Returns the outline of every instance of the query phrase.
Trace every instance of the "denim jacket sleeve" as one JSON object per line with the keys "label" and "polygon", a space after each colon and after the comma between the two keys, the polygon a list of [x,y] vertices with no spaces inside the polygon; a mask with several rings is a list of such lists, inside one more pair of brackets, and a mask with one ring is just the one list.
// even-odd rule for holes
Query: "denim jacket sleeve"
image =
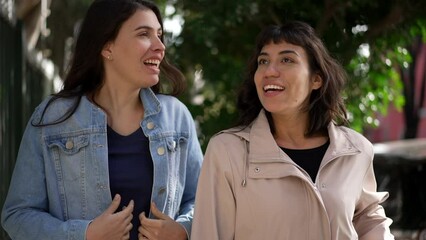
{"label": "denim jacket sleeve", "polygon": [[52,203],[55,199],[49,199],[48,194],[48,189],[46,183],[46,168],[54,166],[45,163],[42,144],[44,144],[41,138],[41,127],[35,127],[31,125],[32,117],[27,126],[22,139],[9,190],[1,215],[1,222],[3,227],[12,239],[16,240],[25,239],[42,239],[46,240],[69,239],[73,239],[84,240],[87,227],[90,222],[89,220],[74,220],[62,221],[59,216],[54,216],[50,210]]}
{"label": "denim jacket sleeve", "polygon": [[176,219],[177,222],[183,225],[187,233],[189,240],[191,231],[194,209],[195,197],[199,174],[200,172],[203,156],[199,142],[197,136],[195,125],[191,115],[186,107],[184,108],[186,112],[185,115],[189,124],[189,135],[187,159],[186,180],[180,208],[179,215]]}

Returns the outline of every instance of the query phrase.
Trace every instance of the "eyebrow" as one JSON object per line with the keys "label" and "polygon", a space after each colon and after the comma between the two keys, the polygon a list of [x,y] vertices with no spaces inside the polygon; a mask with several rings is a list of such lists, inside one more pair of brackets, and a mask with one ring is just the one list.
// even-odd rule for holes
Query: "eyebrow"
{"label": "eyebrow", "polygon": [[[291,53],[289,54],[294,54],[298,56],[300,56],[296,51],[292,50],[284,50],[282,51],[281,52],[280,50],[279,55],[287,54]],[[265,52],[260,52],[259,56],[264,56],[269,55]]]}
{"label": "eyebrow", "polygon": [[[151,30],[155,30],[155,29],[149,26],[147,26],[141,25],[143,26],[139,26],[134,29],[134,31],[137,31],[142,29]],[[163,29],[161,27],[157,29],[157,31],[161,31],[162,33]]]}

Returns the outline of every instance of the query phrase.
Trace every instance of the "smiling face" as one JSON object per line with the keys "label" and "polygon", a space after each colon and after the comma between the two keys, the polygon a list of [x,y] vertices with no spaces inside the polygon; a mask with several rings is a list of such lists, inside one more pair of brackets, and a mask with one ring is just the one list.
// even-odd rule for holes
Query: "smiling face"
{"label": "smiling face", "polygon": [[295,114],[299,114],[308,103],[310,94],[312,90],[320,88],[322,84],[321,78],[317,75],[311,73],[308,58],[305,51],[302,47],[288,43],[284,41],[278,44],[270,43],[263,47],[258,57],[258,66],[254,76],[257,93],[262,106],[273,115],[278,114],[291,116]]}
{"label": "smiling face", "polygon": [[161,40],[162,30],[161,26],[155,14],[150,10],[137,10],[128,20],[124,22],[118,33],[116,39],[106,44],[101,54],[104,58],[105,74],[105,84],[126,84],[133,88],[148,88],[158,83],[160,70],[159,66],[164,56],[165,51],[165,47]]}

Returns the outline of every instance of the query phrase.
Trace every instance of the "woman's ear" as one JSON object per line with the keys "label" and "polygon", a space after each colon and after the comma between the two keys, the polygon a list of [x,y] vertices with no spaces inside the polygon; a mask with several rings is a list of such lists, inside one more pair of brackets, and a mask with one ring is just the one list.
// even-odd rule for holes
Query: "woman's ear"
{"label": "woman's ear", "polygon": [[318,73],[315,73],[313,76],[312,86],[312,90],[316,90],[322,87],[323,83],[323,81],[321,77]]}
{"label": "woman's ear", "polygon": [[112,51],[112,45],[114,45],[110,42],[109,42],[105,44],[101,52],[101,55],[106,59],[110,60],[114,59],[112,57],[113,52]]}

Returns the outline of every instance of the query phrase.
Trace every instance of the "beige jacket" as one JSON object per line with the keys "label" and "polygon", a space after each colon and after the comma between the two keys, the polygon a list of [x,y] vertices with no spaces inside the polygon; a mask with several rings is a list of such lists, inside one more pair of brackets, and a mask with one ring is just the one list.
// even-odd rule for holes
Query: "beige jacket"
{"label": "beige jacket", "polygon": [[389,195],[383,192],[376,192],[376,182],[373,170],[373,149],[371,143],[361,135],[350,129],[330,124],[328,128],[330,144],[321,164],[315,183],[310,178],[308,174],[294,163],[277,145],[272,135],[265,115],[262,111],[252,125],[241,131],[233,129],[221,132],[209,141],[198,184],[191,240],[198,240],[279,240],[352,240],[356,239],[369,240],[394,239],[388,227],[393,222],[386,217],[381,204]]}

